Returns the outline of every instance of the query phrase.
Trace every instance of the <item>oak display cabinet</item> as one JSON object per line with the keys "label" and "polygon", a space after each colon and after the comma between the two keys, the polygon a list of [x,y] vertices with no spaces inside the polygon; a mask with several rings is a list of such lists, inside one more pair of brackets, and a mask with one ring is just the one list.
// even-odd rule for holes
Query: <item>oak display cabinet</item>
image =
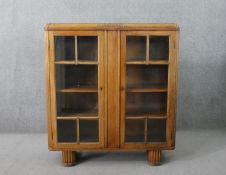
{"label": "oak display cabinet", "polygon": [[76,152],[89,150],[96,151],[139,151],[146,150],[148,159],[151,164],[156,165],[160,164],[162,150],[170,150],[175,148],[175,124],[176,102],[177,76],[178,53],[179,37],[179,27],[174,24],[48,24],[45,28],[45,35],[46,57],[45,61],[46,71],[47,104],[48,120],[48,142],[49,150],[58,151],[62,151],[63,162],[67,167],[76,163]]}

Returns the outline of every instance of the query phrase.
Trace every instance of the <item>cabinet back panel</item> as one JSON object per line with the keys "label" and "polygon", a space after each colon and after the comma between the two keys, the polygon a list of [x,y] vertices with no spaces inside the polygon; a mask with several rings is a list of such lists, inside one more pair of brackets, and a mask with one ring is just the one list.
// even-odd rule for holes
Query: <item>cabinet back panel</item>
{"label": "cabinet back panel", "polygon": [[166,115],[167,99],[167,94],[165,93],[126,93],[126,117],[127,115],[140,114],[138,113],[142,114],[165,113]]}
{"label": "cabinet back panel", "polygon": [[73,36],[56,36],[54,37],[55,47],[55,59],[56,61],[63,60],[74,60],[75,58],[75,37]]}
{"label": "cabinet back panel", "polygon": [[144,65],[127,65],[126,70],[126,82],[127,87],[165,87],[167,86],[168,72],[168,67],[164,65],[148,65],[150,66]]}
{"label": "cabinet back panel", "polygon": [[58,94],[57,92],[57,115],[59,116],[78,115],[82,115],[87,113],[87,115],[90,113],[98,115],[98,94],[96,93],[63,93],[59,92]]}
{"label": "cabinet back panel", "polygon": [[78,36],[77,40],[78,42],[78,60],[81,61],[96,61],[98,56],[98,51],[97,36]]}
{"label": "cabinet back panel", "polygon": [[79,124],[80,130],[80,142],[98,142],[99,140],[99,133],[98,120],[81,120],[79,122],[81,123]]}
{"label": "cabinet back panel", "polygon": [[61,89],[62,88],[73,88],[73,87],[77,88],[82,87],[96,87],[97,89],[98,75],[98,66],[96,65],[56,65],[56,84],[57,90]]}
{"label": "cabinet back panel", "polygon": [[144,36],[127,36],[126,39],[126,59],[127,61],[131,61],[135,60],[144,61],[146,58],[146,37]]}
{"label": "cabinet back panel", "polygon": [[166,142],[166,120],[164,119],[148,119],[147,128],[147,142]]}
{"label": "cabinet back panel", "polygon": [[145,123],[143,119],[139,120],[141,119],[128,119],[130,120],[126,120],[126,131],[125,133],[126,137],[125,135],[126,142],[144,142],[145,138],[144,139],[145,135]]}
{"label": "cabinet back panel", "polygon": [[169,56],[169,37],[167,36],[151,36],[149,39],[149,52],[150,60],[168,60]]}
{"label": "cabinet back panel", "polygon": [[77,140],[77,129],[76,120],[57,120],[57,138],[58,142],[76,142]]}

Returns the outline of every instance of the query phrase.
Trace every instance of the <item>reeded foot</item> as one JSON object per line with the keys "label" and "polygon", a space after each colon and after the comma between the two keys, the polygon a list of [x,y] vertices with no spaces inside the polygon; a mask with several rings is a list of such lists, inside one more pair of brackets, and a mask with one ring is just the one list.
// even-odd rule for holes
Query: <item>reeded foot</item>
{"label": "reeded foot", "polygon": [[160,165],[161,161],[161,150],[148,150],[147,152],[148,160],[151,165]]}
{"label": "reeded foot", "polygon": [[75,158],[76,155],[74,154],[77,152],[71,151],[62,151],[62,160],[65,166],[71,166],[75,165],[76,156]]}

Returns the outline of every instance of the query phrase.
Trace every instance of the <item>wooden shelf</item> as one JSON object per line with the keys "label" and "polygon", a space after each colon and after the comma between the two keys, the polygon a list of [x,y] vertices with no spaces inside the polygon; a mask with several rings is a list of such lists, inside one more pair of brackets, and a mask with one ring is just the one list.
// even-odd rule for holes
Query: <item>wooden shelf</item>
{"label": "wooden shelf", "polygon": [[165,116],[127,116],[126,119],[147,119],[145,118],[152,119],[164,119],[168,118]]}
{"label": "wooden shelf", "polygon": [[76,120],[78,118],[87,119],[91,119],[91,120],[95,119],[99,119],[99,117],[97,116],[83,116],[75,115],[72,115],[68,116],[63,116],[65,117],[61,116],[57,117],[57,119],[62,120]]}
{"label": "wooden shelf", "polygon": [[135,112],[133,113],[129,113],[126,115],[126,119],[146,119],[144,118],[153,119],[165,119],[167,118],[167,114],[164,112],[160,112],[156,113],[158,112],[152,113],[145,112],[143,113]]}
{"label": "wooden shelf", "polygon": [[65,111],[60,113],[59,113],[57,117],[57,119],[70,119],[83,118],[90,119],[88,118],[93,119],[98,118],[98,113],[97,111],[93,111],[79,112],[80,111],[76,112],[70,112],[70,113]]}
{"label": "wooden shelf", "polygon": [[55,64],[66,65],[98,65],[98,62],[96,61],[77,61],[77,62],[74,60],[69,60],[71,61],[65,60],[61,60],[63,61],[55,61]]}
{"label": "wooden shelf", "polygon": [[126,119],[134,120],[135,119],[139,119],[137,120],[142,119],[147,119],[145,118],[150,119],[165,119],[168,117],[164,116],[130,116],[126,117]]}
{"label": "wooden shelf", "polygon": [[70,92],[98,92],[98,88],[97,87],[83,86],[79,86],[81,87],[76,87],[61,89],[57,90],[57,92],[69,93]]}
{"label": "wooden shelf", "polygon": [[128,87],[126,91],[127,92],[142,92],[140,93],[144,92],[142,93],[149,92],[167,92],[167,87]]}
{"label": "wooden shelf", "polygon": [[146,63],[146,61],[126,61],[126,64],[129,65],[145,65]]}
{"label": "wooden shelf", "polygon": [[61,61],[55,61],[55,64],[75,64],[75,61],[74,60],[68,61],[69,60],[65,60]]}
{"label": "wooden shelf", "polygon": [[78,64],[85,65],[98,65],[98,62],[96,61],[78,61]]}
{"label": "wooden shelf", "polygon": [[156,61],[149,61],[148,64],[155,65],[168,65],[170,63],[167,61],[163,60],[160,60]]}
{"label": "wooden shelf", "polygon": [[167,119],[167,117],[164,113],[164,115],[160,116],[162,115],[158,116],[154,115],[147,116],[147,119]]}
{"label": "wooden shelf", "polygon": [[126,64],[129,65],[167,65],[170,63],[167,61],[163,60],[159,60],[157,61],[147,61],[149,62],[143,61],[127,61]]}

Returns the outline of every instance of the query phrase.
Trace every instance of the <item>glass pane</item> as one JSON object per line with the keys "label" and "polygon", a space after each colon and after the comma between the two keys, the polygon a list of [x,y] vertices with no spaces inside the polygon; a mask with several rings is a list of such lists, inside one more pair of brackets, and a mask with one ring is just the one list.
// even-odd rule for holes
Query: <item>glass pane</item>
{"label": "glass pane", "polygon": [[126,119],[126,132],[125,130],[126,136],[125,135],[126,142],[144,142],[144,120],[130,119]]}
{"label": "glass pane", "polygon": [[72,92],[64,93],[58,92],[57,95],[57,115],[63,117],[63,116],[74,115],[82,117],[83,116],[97,116],[98,112],[98,94],[96,93],[70,93]]}
{"label": "glass pane", "polygon": [[151,114],[166,114],[167,97],[167,93],[133,93],[127,92],[126,95],[126,116],[142,115],[143,113],[144,115]]}
{"label": "glass pane", "polygon": [[163,87],[167,87],[168,71],[168,67],[166,66],[160,65],[162,66],[156,65],[147,66],[145,65],[127,65],[126,76],[126,78],[127,88],[134,87],[140,87],[138,88],[147,87],[154,88]]}
{"label": "glass pane", "polygon": [[126,60],[129,61],[145,61],[146,59],[146,36],[127,36],[126,39]]}
{"label": "glass pane", "polygon": [[78,36],[78,60],[81,61],[97,61],[98,55],[98,40],[97,36]]}
{"label": "glass pane", "polygon": [[164,119],[148,119],[148,124],[147,129],[148,127],[147,140],[149,142],[166,142],[166,120]]}
{"label": "glass pane", "polygon": [[54,37],[55,51],[55,59],[56,61],[63,60],[74,60],[75,58],[75,37],[73,36],[56,36]]}
{"label": "glass pane", "polygon": [[98,134],[99,136],[98,120],[80,120],[80,126],[79,124],[80,130],[80,142],[98,142],[99,140]]}
{"label": "glass pane", "polygon": [[76,125],[76,120],[57,120],[57,128],[58,138],[58,142],[76,142],[77,139],[76,138],[77,131],[76,128],[77,128]]}
{"label": "glass pane", "polygon": [[151,60],[168,60],[169,54],[169,37],[167,36],[151,36],[149,42],[150,42],[149,47],[150,45],[149,49],[150,55],[149,53],[150,59]]}
{"label": "glass pane", "polygon": [[98,74],[98,66],[96,65],[56,65],[56,84],[57,90],[67,88],[76,88],[89,87],[96,88],[97,90]]}

